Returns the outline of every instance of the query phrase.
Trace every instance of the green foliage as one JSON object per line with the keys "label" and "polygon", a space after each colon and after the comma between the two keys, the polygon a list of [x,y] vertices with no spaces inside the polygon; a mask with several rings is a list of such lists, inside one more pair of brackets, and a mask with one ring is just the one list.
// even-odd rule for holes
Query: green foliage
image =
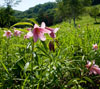
{"label": "green foliage", "polygon": [[16,23],[17,20],[16,19],[14,15],[13,17],[14,13],[14,9],[13,11],[12,6],[14,6],[20,2],[22,1],[20,0],[4,0],[4,6],[6,7],[1,7],[0,10],[0,27],[9,27],[13,24]]}
{"label": "green foliage", "polygon": [[39,24],[43,21],[47,23],[47,25],[52,25],[53,23],[55,11],[55,9],[57,6],[58,5],[54,2],[48,2],[48,3],[36,5],[36,6],[29,9],[23,12],[18,12],[18,10],[15,14],[16,17],[19,18],[23,19],[26,18],[35,18],[39,23]]}
{"label": "green foliage", "polygon": [[0,11],[0,27],[9,27],[13,24],[11,23],[14,23],[15,19],[14,15],[13,17],[14,12],[11,7],[12,6],[7,6],[7,8],[1,8]]}
{"label": "green foliage", "polygon": [[34,25],[28,22],[19,22],[15,24],[10,27],[22,26],[20,25],[28,26],[32,26]]}
{"label": "green foliage", "polygon": [[100,9],[97,7],[95,6],[91,8],[90,15],[91,17],[95,18],[95,23],[97,23],[96,17],[97,19],[97,17],[100,13]]}
{"label": "green foliage", "polygon": [[88,0],[88,2],[85,0],[61,0],[57,2],[59,3],[58,4],[59,8],[58,7],[59,11],[59,12],[64,19],[66,18],[70,20],[71,19],[73,19],[74,23],[74,27],[76,25],[75,21],[77,17],[78,18],[84,11],[84,7],[90,4],[90,0]]}
{"label": "green foliage", "polygon": [[19,22],[11,26],[11,28],[14,27],[19,27],[21,26],[26,27],[30,27],[28,26],[33,27],[34,24],[38,24],[39,25],[37,21],[35,19],[31,18],[32,19],[27,19],[27,22]]}
{"label": "green foliage", "polygon": [[39,24],[34,18],[30,18],[30,19],[27,20],[31,22],[34,24],[40,25]]}
{"label": "green foliage", "polygon": [[[15,29],[22,31],[21,37],[17,37],[13,35],[9,38],[3,37],[4,32],[1,27],[0,32],[0,43],[1,41],[0,48],[0,88],[3,89],[9,88],[14,89],[98,89],[100,86],[100,75],[89,75],[89,70],[87,70],[85,66],[87,60],[95,60],[96,64],[100,66],[100,38],[100,29],[98,24],[93,24],[93,18],[89,17],[84,17],[80,20],[76,21],[77,24],[80,24],[80,27],[73,28],[73,24],[74,23],[70,24],[66,22],[61,23],[54,26],[52,27],[60,27],[60,29],[56,34],[56,39],[54,39],[54,40],[47,35],[46,36],[47,40],[45,42],[41,42],[39,39],[35,44],[33,41],[33,37],[28,39],[24,39],[24,35],[27,33],[26,28],[20,29]],[[53,40],[55,50],[54,52],[49,50],[49,42]],[[94,51],[92,47],[93,44],[97,43],[98,45],[98,50]],[[3,29],[6,30],[11,30],[13,33],[13,29]],[[34,22],[34,20],[33,19],[29,20]]]}

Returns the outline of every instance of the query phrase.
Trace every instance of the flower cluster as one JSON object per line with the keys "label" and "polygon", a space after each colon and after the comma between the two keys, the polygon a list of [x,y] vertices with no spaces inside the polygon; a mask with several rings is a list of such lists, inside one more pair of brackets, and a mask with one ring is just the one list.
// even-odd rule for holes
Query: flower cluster
{"label": "flower cluster", "polygon": [[[8,31],[4,31],[4,35],[2,36],[7,36],[5,37],[10,38],[13,34],[9,29]],[[14,36],[19,36],[19,38],[22,32],[18,30],[14,30]]]}
{"label": "flower cluster", "polygon": [[[32,37],[33,35],[34,42],[37,42],[38,38],[39,39],[43,41],[47,40],[46,39],[44,35],[46,33],[48,33],[50,36],[51,37],[54,39],[56,37],[55,33],[60,29],[58,28],[55,29],[51,28],[45,26],[47,25],[43,22],[42,21],[41,26],[37,26],[39,25],[35,24],[33,30],[30,28],[26,29],[29,31],[24,37],[25,39],[28,38]],[[32,31],[31,32],[31,30],[32,30]]]}
{"label": "flower cluster", "polygon": [[[100,74],[100,68],[99,68],[97,64],[96,66],[94,59],[92,62],[88,61],[87,60],[86,68],[89,69],[90,73],[89,71],[89,74],[96,74],[94,75],[99,74]],[[94,51],[98,50],[98,45],[97,44],[93,44],[92,50],[93,49]]]}
{"label": "flower cluster", "polygon": [[[56,37],[55,33],[60,29],[58,28],[55,29],[51,28],[45,26],[47,25],[43,22],[42,22],[40,27],[36,24],[35,23],[33,30],[32,28],[28,28],[27,31],[29,31],[25,36],[24,34],[24,39],[30,39],[28,38],[33,37],[35,43],[36,41],[37,43],[38,38],[39,39],[43,41],[47,40],[46,39],[44,35],[46,33],[48,33],[50,36],[51,37],[54,39]],[[9,31],[3,31],[5,32],[3,36],[6,36],[8,38],[12,36],[12,32],[8,30]],[[22,32],[18,30],[15,30],[14,28],[14,36],[19,36],[19,38]]]}
{"label": "flower cluster", "polygon": [[96,65],[94,59],[92,62],[88,61],[87,60],[86,68],[89,69],[90,73],[89,71],[89,74],[93,74],[92,73],[96,75],[97,74],[99,74],[100,76],[100,69],[98,65]]}

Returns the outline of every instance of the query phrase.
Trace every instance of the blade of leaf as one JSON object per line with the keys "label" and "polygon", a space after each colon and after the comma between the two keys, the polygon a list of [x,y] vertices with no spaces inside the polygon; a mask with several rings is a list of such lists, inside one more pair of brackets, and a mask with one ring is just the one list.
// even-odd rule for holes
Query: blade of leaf
{"label": "blade of leaf", "polygon": [[0,61],[2,65],[8,74],[9,74],[8,70],[4,63],[1,61]]}
{"label": "blade of leaf", "polygon": [[11,26],[12,27],[23,25],[33,26],[34,25],[28,22],[19,22]]}
{"label": "blade of leaf", "polygon": [[39,23],[33,18],[29,19],[28,20],[34,23],[35,24],[39,25]]}

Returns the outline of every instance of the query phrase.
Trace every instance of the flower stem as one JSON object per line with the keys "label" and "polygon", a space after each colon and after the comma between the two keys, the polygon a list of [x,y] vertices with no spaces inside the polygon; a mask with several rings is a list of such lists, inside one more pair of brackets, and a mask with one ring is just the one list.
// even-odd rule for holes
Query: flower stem
{"label": "flower stem", "polygon": [[32,56],[31,63],[32,61],[31,66],[31,70],[33,70],[33,66],[34,58],[34,42],[32,38]]}

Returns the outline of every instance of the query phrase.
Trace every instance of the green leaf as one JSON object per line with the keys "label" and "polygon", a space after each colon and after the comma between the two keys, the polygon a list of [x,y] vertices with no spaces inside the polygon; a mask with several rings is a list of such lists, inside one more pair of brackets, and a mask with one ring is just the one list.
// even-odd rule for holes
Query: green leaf
{"label": "green leaf", "polygon": [[23,83],[22,89],[24,89],[25,83],[26,83],[28,79],[30,74],[26,77],[26,78]]}
{"label": "green leaf", "polygon": [[45,42],[46,41],[41,41],[46,51],[48,50],[47,46]]}
{"label": "green leaf", "polygon": [[77,89],[77,88],[76,84],[75,86],[71,87],[71,89]]}
{"label": "green leaf", "polygon": [[14,47],[26,48],[26,45],[17,44],[13,44]]}
{"label": "green leaf", "polygon": [[73,78],[75,79],[71,79],[67,84],[68,86],[73,85],[78,83],[78,81],[76,81],[81,79],[79,78]]}
{"label": "green leaf", "polygon": [[45,55],[46,56],[50,58],[51,59],[52,59],[51,56],[47,53],[48,52],[39,47],[37,47],[38,49],[42,51]]}
{"label": "green leaf", "polygon": [[25,61],[23,57],[18,60],[16,62],[12,68],[13,73],[17,76],[20,76],[20,73],[23,72],[24,67],[25,65]]}
{"label": "green leaf", "polygon": [[84,77],[84,79],[93,84],[95,83],[92,81],[93,80],[88,77]]}
{"label": "green leaf", "polygon": [[78,89],[83,89],[80,84],[79,86],[78,84]]}
{"label": "green leaf", "polygon": [[19,22],[11,26],[12,27],[23,25],[33,26],[34,25],[28,22]]}
{"label": "green leaf", "polygon": [[9,74],[8,70],[4,63],[1,61],[0,61],[2,65],[8,74]]}
{"label": "green leaf", "polygon": [[33,18],[29,19],[28,20],[34,23],[35,24],[39,25],[39,23]]}

